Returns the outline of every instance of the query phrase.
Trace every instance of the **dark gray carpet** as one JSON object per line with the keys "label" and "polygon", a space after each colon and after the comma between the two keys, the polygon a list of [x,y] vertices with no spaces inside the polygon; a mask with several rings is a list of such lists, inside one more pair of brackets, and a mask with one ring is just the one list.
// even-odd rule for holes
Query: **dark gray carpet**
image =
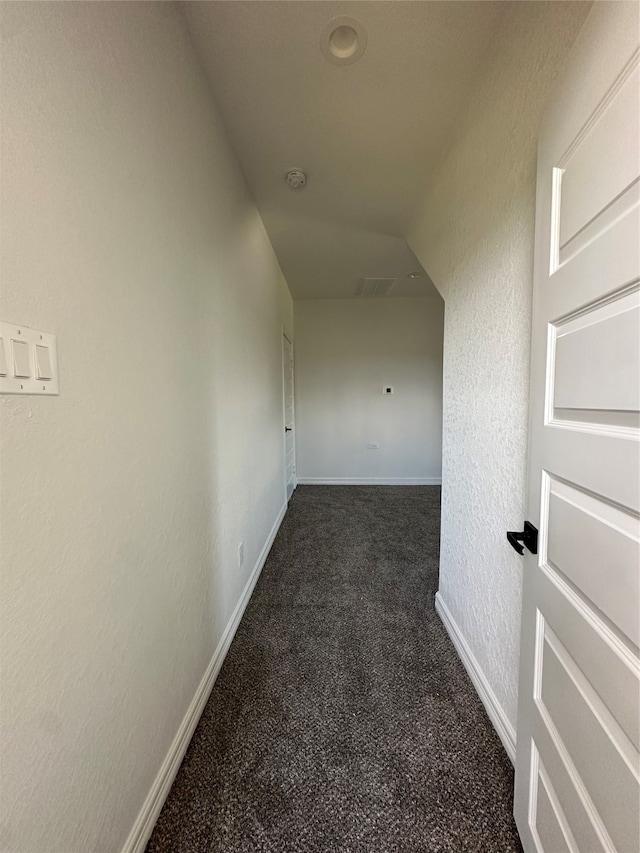
{"label": "dark gray carpet", "polygon": [[149,844],[146,853],[327,853],[471,851],[505,853],[521,850],[512,818],[512,768],[432,605],[437,585],[440,489],[436,487],[300,487],[296,492]]}

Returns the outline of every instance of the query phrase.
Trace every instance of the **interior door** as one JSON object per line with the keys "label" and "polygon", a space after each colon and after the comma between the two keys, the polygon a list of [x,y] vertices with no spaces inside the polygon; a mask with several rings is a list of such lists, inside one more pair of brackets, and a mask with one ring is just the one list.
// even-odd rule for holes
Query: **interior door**
{"label": "interior door", "polygon": [[295,473],[295,433],[294,410],[294,366],[292,345],[288,338],[283,335],[283,374],[285,449],[285,472],[286,494],[287,502],[291,497],[296,486]]}
{"label": "interior door", "polygon": [[640,613],[639,442],[640,377],[639,366],[639,123],[638,4],[623,2],[596,2],[572,51],[568,67],[547,110],[539,143],[534,284],[528,519],[541,530],[538,554],[525,557],[516,773],[515,814],[525,851],[588,853],[611,851],[639,853],[639,623]]}

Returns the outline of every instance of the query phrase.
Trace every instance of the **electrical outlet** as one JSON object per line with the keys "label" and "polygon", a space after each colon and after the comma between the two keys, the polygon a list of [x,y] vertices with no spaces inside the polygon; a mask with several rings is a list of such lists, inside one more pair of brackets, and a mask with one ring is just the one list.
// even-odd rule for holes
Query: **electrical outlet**
{"label": "electrical outlet", "polygon": [[242,567],[244,563],[244,543],[240,542],[238,546],[238,567]]}
{"label": "electrical outlet", "polygon": [[380,448],[380,444],[377,442],[371,442],[367,443],[367,449],[370,450],[377,450]]}

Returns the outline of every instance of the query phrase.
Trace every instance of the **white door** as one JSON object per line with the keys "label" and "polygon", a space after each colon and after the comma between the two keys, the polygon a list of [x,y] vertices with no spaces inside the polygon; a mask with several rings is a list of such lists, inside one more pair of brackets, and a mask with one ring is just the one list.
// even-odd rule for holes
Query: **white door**
{"label": "white door", "polygon": [[293,350],[291,342],[283,334],[283,383],[284,405],[285,453],[285,469],[286,499],[289,500],[296,486],[295,473],[295,434],[294,411],[294,371]]}
{"label": "white door", "polygon": [[639,122],[638,7],[637,3],[596,2],[572,51],[568,67],[547,109],[539,144],[534,285],[528,519],[541,531],[537,557],[525,551],[522,640],[517,738],[515,814],[525,851],[587,853],[640,851],[639,808],[639,622],[640,616],[639,443],[640,378],[639,365]]}

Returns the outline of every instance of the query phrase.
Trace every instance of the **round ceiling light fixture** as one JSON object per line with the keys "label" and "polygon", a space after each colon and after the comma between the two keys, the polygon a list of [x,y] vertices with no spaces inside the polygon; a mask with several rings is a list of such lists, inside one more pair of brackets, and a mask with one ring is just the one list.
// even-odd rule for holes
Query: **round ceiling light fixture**
{"label": "round ceiling light fixture", "polygon": [[306,175],[301,169],[292,169],[285,176],[288,186],[292,189],[296,190],[306,186]]}
{"label": "round ceiling light fixture", "polygon": [[363,25],[354,18],[342,16],[332,19],[323,30],[321,38],[321,50],[326,59],[330,62],[337,65],[350,65],[362,57],[367,45],[367,34]]}

